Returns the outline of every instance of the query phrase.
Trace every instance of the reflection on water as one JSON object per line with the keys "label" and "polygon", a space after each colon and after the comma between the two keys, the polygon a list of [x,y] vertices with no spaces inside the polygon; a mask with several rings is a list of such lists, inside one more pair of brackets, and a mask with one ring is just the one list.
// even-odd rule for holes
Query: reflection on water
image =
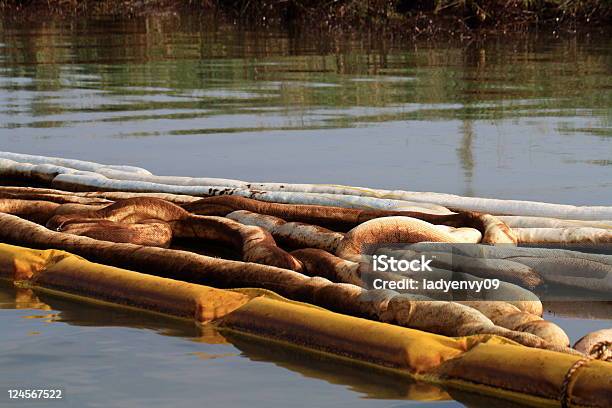
{"label": "reflection on water", "polygon": [[612,150],[612,51],[607,37],[555,38],[535,35],[518,38],[496,37],[463,43],[393,40],[374,35],[309,33],[298,29],[252,29],[184,16],[143,18],[129,21],[54,21],[24,24],[0,23],[0,149],[139,165],[164,174],[203,175],[271,181],[324,182],[566,202],[608,204],[611,200],[610,154]]}
{"label": "reflection on water", "polygon": [[[141,406],[145,401],[148,406],[165,406],[171,400],[173,406],[191,406],[205,392],[210,405],[243,406],[247,399],[250,406],[292,406],[299,395],[314,393],[310,406],[321,404],[328,406],[401,406],[427,402],[437,407],[465,405],[472,407],[518,407],[512,403],[415,381],[400,375],[268,342],[234,332],[219,332],[212,326],[197,327],[189,321],[66,298],[53,294],[14,287],[11,283],[0,279],[0,315],[4,315],[3,330],[6,334],[0,344],[0,363],[8,375],[0,379],[0,387],[53,385],[64,389],[71,406]],[[589,332],[610,325],[610,304],[599,304],[547,305],[549,317],[561,324],[574,340]],[[384,403],[390,400],[406,400],[406,403]],[[597,320],[581,320],[582,316]],[[158,387],[164,392],[149,389]],[[584,315],[575,311],[584,309]],[[236,399],[236,392],[243,396]]]}
{"label": "reflection on water", "polygon": [[[414,382],[408,378],[368,369],[318,355],[281,347],[235,333],[220,333],[211,327],[199,328],[187,321],[91,303],[85,303],[41,292],[14,288],[10,283],[0,280],[0,308],[4,314],[15,307],[30,308],[19,313],[11,313],[10,335],[0,343],[0,361],[5,368],[11,368],[12,374],[0,380],[1,386],[15,385],[14,381],[42,383],[50,377],[29,371],[26,366],[38,367],[61,362],[81,372],[85,376],[96,375],[101,365],[118,371],[116,375],[124,375],[138,366],[138,371],[145,373],[159,368],[159,362],[153,361],[155,355],[164,354],[164,371],[153,375],[168,378],[182,371],[193,370],[194,380],[214,376],[231,384],[237,392],[248,395],[252,406],[285,400],[291,401],[299,394],[291,394],[287,389],[296,388],[303,392],[330,392],[328,384],[336,386],[336,391],[325,400],[336,406],[360,403],[352,395],[370,399],[439,401],[450,400],[447,392],[433,385]],[[54,385],[64,388],[69,396],[73,393],[73,403],[87,401],[77,388],[79,380],[73,376],[52,376]],[[201,391],[205,384],[193,389],[186,388],[180,394],[165,384],[165,401],[172,396],[179,405],[187,402]],[[111,396],[117,393],[109,379],[102,377],[97,384],[87,384],[89,390]],[[213,407],[211,395],[224,405],[234,400],[232,395],[216,392],[207,384],[204,389]],[[254,367],[265,384],[246,377],[245,366]],[[153,349],[137,351],[144,341],[157,343]],[[262,390],[256,387],[264,387],[267,396],[261,400],[256,397]],[[274,392],[281,393],[281,400],[275,401]],[[164,406],[161,400],[150,406]],[[298,375],[287,376],[286,369]],[[129,398],[143,398],[136,393]],[[116,405],[127,406],[123,400]],[[86,339],[92,339],[94,343],[87,344]],[[441,405],[456,403],[448,401]],[[32,335],[38,340],[30,340]]]}
{"label": "reflection on water", "polygon": [[460,145],[457,150],[464,174],[465,182],[465,191],[463,195],[470,196],[474,195],[472,184],[474,165],[473,147],[474,141],[474,133],[472,121],[468,120],[464,120],[460,130],[461,131],[462,139]]}
{"label": "reflection on water", "polygon": [[255,338],[234,333],[227,333],[226,337],[247,356],[254,361],[262,361],[271,362],[280,367],[299,372],[304,377],[322,379],[330,383],[344,385],[353,391],[362,394],[371,399],[406,399],[424,401],[441,401],[450,399],[449,395],[438,386],[414,381],[404,376],[395,375],[385,372],[378,372],[370,367],[365,369],[349,363],[301,351],[297,348],[271,347],[269,343]]}

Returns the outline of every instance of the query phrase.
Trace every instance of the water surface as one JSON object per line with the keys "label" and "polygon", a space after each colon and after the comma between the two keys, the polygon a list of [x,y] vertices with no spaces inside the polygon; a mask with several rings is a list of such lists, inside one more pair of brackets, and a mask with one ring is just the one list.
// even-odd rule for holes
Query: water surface
{"label": "water surface", "polygon": [[516,38],[503,36],[459,42],[391,40],[367,33],[335,35],[293,30],[253,29],[185,17],[155,17],[127,22],[85,22],[3,23],[0,39],[0,149],[143,166],[162,174],[213,176],[263,181],[336,183],[507,198],[520,198],[582,204],[610,204],[612,200],[612,48],[608,36],[557,38],[544,33]]}
{"label": "water surface", "polygon": [[[353,407],[387,407],[404,405],[401,400],[422,399],[436,401],[439,407],[456,406],[447,392],[436,386],[420,383],[333,360],[314,354],[303,354],[229,333],[220,333],[213,328],[197,328],[191,322],[121,309],[80,302],[26,289],[15,289],[7,282],[0,279],[0,325],[3,335],[0,342],[1,392],[5,394],[7,388],[61,388],[67,397],[48,406],[93,407],[192,407],[196,406],[253,407],[318,406]],[[6,395],[0,396],[0,403],[8,402]],[[21,407],[28,404],[13,402]],[[38,401],[33,407],[42,405]]]}

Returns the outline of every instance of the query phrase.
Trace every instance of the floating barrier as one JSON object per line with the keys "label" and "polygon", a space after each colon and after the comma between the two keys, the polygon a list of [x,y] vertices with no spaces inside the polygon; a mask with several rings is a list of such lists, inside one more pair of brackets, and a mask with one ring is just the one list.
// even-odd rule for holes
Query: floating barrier
{"label": "floating barrier", "polygon": [[[42,173],[43,178],[48,178],[55,171],[57,175],[55,184],[61,188],[85,186],[98,189],[130,190],[200,195],[204,194],[208,195],[223,194],[225,189],[247,189],[271,192],[309,193],[343,196],[366,197],[385,200],[399,200],[428,205],[432,204],[462,211],[474,211],[496,215],[511,215],[545,217],[581,220],[612,220],[612,207],[600,206],[578,206],[544,203],[528,201],[465,197],[450,194],[419,192],[380,190],[357,187],[330,185],[274,183],[255,183],[232,180],[208,178],[169,177],[153,176],[144,169],[129,167],[125,169],[121,166],[107,166],[89,162],[75,162],[65,159],[0,152],[0,175],[8,175],[12,173],[37,174],[30,169],[18,167],[23,163],[44,163],[44,166],[63,166],[64,169],[71,168],[71,172],[60,169],[45,169]],[[217,192],[204,192],[206,186],[210,187]],[[344,203],[357,199],[345,198]],[[88,173],[77,173],[78,169]]]}
{"label": "floating barrier", "polygon": [[102,165],[97,163],[79,160],[51,157],[31,155],[6,152],[0,152],[0,158],[14,161],[34,164],[53,165],[63,167],[70,169],[95,172],[104,169],[116,170],[124,173],[143,174],[151,174],[150,172],[142,168],[132,166],[116,165]]}
{"label": "floating barrier", "polygon": [[[542,319],[542,304],[535,295],[519,287],[503,282],[497,290],[489,291],[484,290],[478,293],[480,300],[458,301],[453,299],[453,293],[447,293],[448,300],[463,304],[477,310],[497,325],[515,331],[531,333],[561,347],[569,346],[569,340],[564,331],[555,324]],[[393,281],[399,282],[408,277],[419,280],[426,276],[430,279],[458,279],[462,281],[474,281],[480,279],[467,274],[454,273],[450,271],[436,270],[421,274],[415,273],[401,275],[385,272],[373,272],[366,268],[362,268],[362,264],[341,259],[325,251],[318,249],[309,248],[295,251],[291,253],[304,264],[304,270],[306,274],[323,276],[330,280],[354,284],[363,287],[372,287],[372,280],[381,279],[388,282]],[[407,293],[419,295],[424,300],[440,299],[440,292],[428,293],[427,289],[420,287],[418,290],[412,289]],[[398,293],[406,293],[399,289]]]}
{"label": "floating barrier", "polygon": [[309,205],[293,205],[281,203],[269,203],[243,197],[231,196],[207,197],[182,206],[185,209],[196,214],[225,216],[231,212],[241,210],[278,217],[287,221],[302,222],[326,227],[336,230],[345,231],[357,227],[363,223],[377,218],[399,216],[411,217],[431,223],[440,224],[452,227],[470,227],[479,230],[483,234],[482,243],[516,243],[516,237],[508,227],[496,218],[487,214],[467,213],[440,215],[409,211],[366,210],[340,207]]}
{"label": "floating barrier", "polygon": [[68,219],[70,220],[59,225],[55,230],[70,234],[89,237],[98,240],[116,242],[131,243],[139,245],[160,247],[165,248],[169,248],[173,237],[173,232],[171,226],[167,223],[163,222],[145,221],[141,223],[129,224],[104,220],[76,219]]}
{"label": "floating barrier", "polygon": [[[40,199],[53,202],[64,203],[78,202],[84,199],[86,204],[111,204],[115,201],[133,198],[151,197],[165,200],[177,204],[187,204],[201,199],[201,197],[183,195],[160,193],[117,192],[111,191],[79,192],[65,191],[56,189],[35,187],[11,186],[0,186],[0,194],[7,196],[2,198],[25,199]],[[42,198],[30,198],[36,196],[44,197]]]}
{"label": "floating barrier", "polygon": [[459,239],[429,223],[421,220],[409,217],[386,217],[369,220],[350,230],[339,244],[335,254],[344,259],[359,262],[363,257],[362,251],[369,246],[393,243],[399,243],[434,242],[457,243],[461,242]]}
{"label": "floating barrier", "polygon": [[[510,236],[509,241],[531,244],[594,244],[611,243],[612,239],[612,233],[604,228],[581,227],[543,228],[523,228],[517,227],[513,234],[510,233],[508,228],[501,219],[493,219],[486,225],[497,224],[494,230],[485,228],[485,242],[496,243],[509,242],[507,235],[521,234],[519,236]],[[343,206],[347,208],[363,208],[370,209],[374,208],[391,209],[398,211],[419,212],[421,219],[425,214],[436,215],[450,214],[450,211],[437,210],[406,205],[400,205],[396,203],[388,204],[378,201],[374,204],[364,203],[357,205],[346,197],[339,201],[326,196],[312,196],[308,199],[292,197],[293,193],[277,192],[260,192],[248,191],[240,192],[232,190],[217,191],[214,187],[204,194],[233,194],[246,197],[255,197],[259,200],[284,203],[297,203],[301,205]],[[113,189],[115,187],[104,185],[94,186],[96,187]],[[605,222],[593,222],[592,225],[605,225]],[[492,215],[482,215],[485,220]],[[553,222],[545,225],[558,225]],[[201,190],[195,194],[203,194]],[[363,196],[358,199],[364,201]],[[302,195],[311,193],[298,193]],[[167,194],[159,197],[167,197]],[[501,235],[499,230],[504,231]]]}
{"label": "floating barrier", "polygon": [[512,229],[517,236],[519,243],[542,244],[591,244],[595,245],[602,244],[612,244],[612,229],[607,229],[587,227],[564,227],[562,228],[514,228]]}
{"label": "floating barrier", "polygon": [[[4,276],[13,274],[13,279],[26,281],[31,287],[40,287],[118,304],[135,307],[179,317],[193,319],[198,322],[210,321],[234,310],[248,301],[248,297],[244,295],[174,280],[161,278],[102,265],[92,264],[80,258],[61,251],[34,251],[0,244],[0,258],[4,260],[1,269]],[[23,269],[27,266],[31,266],[25,275]],[[37,262],[32,262],[32,258],[38,258]],[[14,263],[11,271],[10,262]]]}
{"label": "floating barrier", "polygon": [[519,331],[533,334],[551,343],[566,346],[570,346],[570,341],[566,333],[560,327],[553,323],[544,319],[538,315],[524,311],[513,305],[508,302],[500,301],[471,301],[459,301],[459,303],[472,307],[479,311],[489,318],[496,325],[507,328],[514,331]]}
{"label": "floating barrier", "polygon": [[23,218],[44,223],[52,216],[60,205],[56,203],[47,201],[39,201],[8,199],[0,199],[0,212],[17,215]]}
{"label": "floating barrier", "polygon": [[132,244],[106,242],[84,237],[55,232],[33,223],[8,214],[0,214],[0,239],[4,242],[40,248],[56,248],[72,252],[94,261],[195,283],[203,283],[223,288],[232,287],[259,287],[274,291],[286,297],[328,308],[340,312],[427,331],[454,336],[477,334],[494,334],[510,338],[524,345],[573,353],[572,349],[552,344],[534,335],[510,330],[497,326],[475,309],[452,302],[436,301],[423,301],[418,297],[413,298],[390,291],[368,290],[352,285],[334,283],[319,277],[311,278],[294,271],[265,265],[213,258],[189,252],[152,247],[145,247]]}
{"label": "floating barrier", "polygon": [[436,228],[446,232],[457,239],[459,242],[472,243],[481,243],[483,235],[480,231],[474,228],[462,227],[457,228],[449,226],[443,225],[436,225]]}
{"label": "floating barrier", "polygon": [[344,234],[332,231],[325,228],[314,225],[297,222],[287,222],[280,218],[268,215],[260,214],[244,210],[240,210],[228,213],[227,218],[234,220],[246,225],[253,225],[263,228],[272,234],[274,239],[287,246],[294,248],[316,248],[331,252],[335,252],[341,240],[344,239]]}
{"label": "floating barrier", "polygon": [[[378,278],[389,281],[394,280],[398,281],[408,278],[419,280],[425,279],[434,280],[452,280],[459,279],[467,281],[476,281],[482,278],[466,273],[458,273],[452,270],[443,269],[442,265],[451,266],[443,262],[437,264],[437,258],[432,260],[431,264],[435,269],[425,272],[407,272],[401,275],[388,272],[372,271],[369,262],[369,257],[364,256],[361,262],[355,262],[337,257],[323,250],[312,248],[308,248],[291,252],[291,254],[301,261],[304,266],[304,272],[312,276],[316,275],[325,277],[331,280],[349,283],[364,287],[372,287],[373,280]],[[511,283],[505,280],[501,280],[498,288],[493,290],[482,289],[479,293],[481,300],[501,300],[511,302],[520,309],[538,315],[542,315],[542,305],[537,296],[522,287]],[[400,259],[410,260],[420,258],[420,254],[413,257],[404,250],[383,249],[375,251],[381,255],[390,255]],[[444,300],[452,300],[452,294],[445,294],[436,289],[432,291],[420,285],[417,292],[414,288],[412,293],[440,299],[444,296],[449,296]]]}
{"label": "floating barrier", "polygon": [[[500,216],[486,222],[486,215],[480,215],[480,222],[471,221],[472,228],[456,227],[461,224],[458,217],[430,217],[435,214],[403,210],[395,212],[389,212],[387,216],[400,215],[409,215],[432,222],[446,222],[453,225],[439,226],[443,229],[456,228],[455,235],[461,234],[462,242],[481,242],[482,232],[473,231],[480,227],[488,236],[486,242],[497,243],[506,242],[507,238],[502,234],[500,240],[494,237],[511,226],[514,235],[521,234],[510,238],[514,242],[529,244],[608,244],[612,239],[612,221],[593,221],[565,220],[540,217]],[[0,198],[6,198],[43,200],[64,203],[100,204],[112,200],[120,200],[141,197],[150,197],[163,199],[178,204],[186,205],[192,211],[204,214],[225,215],[233,209],[247,208],[256,208],[238,200],[230,203],[227,197],[220,197],[216,205],[214,200],[195,203],[201,199],[194,196],[159,193],[111,192],[68,193],[60,190],[17,187],[0,187]],[[358,223],[354,222],[344,225],[340,219],[340,228],[346,229]],[[312,223],[329,223],[329,219],[320,219]],[[268,210],[278,214],[283,210]],[[379,217],[383,214],[371,214]]]}
{"label": "floating barrier", "polygon": [[[334,252],[343,235],[339,233],[329,232],[320,226],[291,222],[287,223],[278,217],[255,213],[244,210],[239,210],[228,215],[229,218],[233,218],[245,224],[256,224],[266,229],[285,244],[291,247],[310,247],[326,249]],[[194,206],[196,210],[206,213],[224,214],[236,207],[243,207],[276,213],[286,211],[290,217],[301,219],[311,219],[317,217],[317,221],[332,222],[343,222],[349,225],[357,224],[358,218],[371,219],[377,215],[387,215],[387,213],[366,213],[354,210],[339,209],[335,219],[329,216],[329,208],[325,207],[321,208],[308,206],[296,208],[282,204],[273,206],[253,200],[234,197],[212,197],[213,203],[199,202]],[[510,261],[482,260],[454,255],[448,263],[440,265],[441,257],[435,261],[436,266],[454,270],[467,272],[466,268],[477,276],[486,277],[496,277],[531,288],[541,284],[541,278],[526,266]],[[5,187],[12,193],[47,193],[68,194],[57,190],[44,190],[28,188],[15,188]],[[74,207],[63,205],[56,211],[62,213],[70,213]],[[446,218],[439,221],[459,223],[454,220]],[[465,231],[467,228],[458,228],[450,233]],[[439,225],[435,228],[454,228]],[[473,236],[476,229],[468,229]],[[202,210],[212,206],[212,211]],[[88,207],[82,207],[78,210],[84,210]],[[127,242],[139,243],[132,240]],[[461,258],[461,262],[456,262]]]}
{"label": "floating barrier", "polygon": [[608,229],[612,229],[612,220],[589,221],[579,220],[566,220],[555,218],[540,217],[520,216],[503,216],[498,216],[498,218],[512,228],[555,228],[578,227],[586,227]]}
{"label": "floating barrier", "polygon": [[[76,214],[55,215],[47,224],[50,228],[111,241],[130,242],[164,247],[168,245],[169,238],[168,225],[150,221],[154,219],[172,223],[171,233],[183,238],[203,238],[209,241],[217,241],[230,245],[238,243],[244,259],[288,269],[301,270],[301,262],[274,245],[274,240],[261,229],[245,231],[249,228],[226,218],[193,216],[182,208],[162,200],[147,198],[136,198],[121,201],[101,209],[92,210],[78,204],[66,204],[55,208],[67,207],[80,209]],[[366,243],[425,241],[443,240],[447,242],[454,239],[447,233],[426,222],[405,217],[387,217],[372,220],[362,224],[341,239],[339,245],[359,250]],[[361,231],[369,238],[374,238],[373,242],[355,242],[355,231]],[[125,221],[132,222],[122,229],[117,225],[103,224]],[[350,259],[360,258],[361,254],[357,252],[343,256]],[[373,225],[376,232],[382,232],[382,240],[370,231]],[[488,326],[488,322],[479,322],[479,331]],[[377,224],[388,224],[392,227],[385,228],[381,231]],[[506,328],[513,329],[519,326],[504,322]],[[399,222],[411,224],[400,228],[393,224]],[[340,279],[336,274],[334,281],[347,282],[346,277]],[[406,237],[400,237],[402,228],[405,228]],[[392,242],[383,236],[391,233]],[[164,240],[160,243],[153,242],[161,236]],[[338,253],[342,255],[344,248],[338,248]],[[524,309],[520,303],[514,302],[520,309]],[[500,323],[509,319],[497,319]],[[138,235],[139,241],[134,239],[134,235]],[[536,331],[533,327],[526,330]],[[555,337],[547,334],[548,339]],[[382,315],[377,311],[378,319]],[[446,274],[447,279],[453,274]],[[133,227],[142,229],[137,231]],[[469,280],[476,279],[470,276]],[[133,224],[145,221],[141,224]]]}
{"label": "floating barrier", "polygon": [[528,267],[542,278],[546,282],[560,284],[565,286],[599,292],[612,292],[612,256],[559,249],[535,248],[523,248],[504,245],[499,246],[481,245],[455,245],[449,244],[445,246],[434,243],[422,242],[410,245],[409,250],[431,254],[443,252],[453,255],[451,259],[458,255],[489,261],[493,259],[503,259],[522,264]]}
{"label": "floating barrier", "polygon": [[[220,242],[226,245],[232,245],[238,243],[244,260],[301,271],[301,264],[276,246],[273,240],[258,229],[250,229],[226,219],[217,217],[204,217],[192,216],[181,208],[161,200],[148,198],[136,198],[121,201],[102,209],[90,210],[86,207],[78,207],[80,211],[74,214],[56,215],[47,222],[48,227],[55,230],[113,242],[127,242],[152,246],[167,247],[173,235],[180,238],[196,238]],[[417,231],[410,225],[426,226],[426,232],[442,236],[446,233],[422,221],[402,217],[401,221],[410,221],[405,232]],[[392,217],[369,221],[361,226],[366,226],[371,222],[401,219]],[[417,240],[433,240],[424,235],[413,237]],[[395,230],[386,228],[394,239],[398,238]],[[302,226],[310,229],[309,233],[318,232],[315,226]],[[174,221],[171,228],[162,221]],[[128,220],[131,223],[122,225],[117,222]],[[73,209],[73,205],[63,205],[59,209],[67,206]],[[343,235],[337,234],[340,238],[344,239]],[[152,222],[158,218],[160,222]],[[358,243],[357,247],[361,247],[362,243]],[[145,221],[141,224],[134,224]]]}
{"label": "floating barrier", "polygon": [[558,258],[515,257],[513,260],[528,266],[538,273],[547,282],[559,284],[569,287],[585,289],[591,291],[609,293],[612,291],[612,268],[606,264],[581,258]]}
{"label": "floating barrier", "polygon": [[[368,287],[369,283],[364,276],[360,263],[347,260],[338,257],[322,249],[312,248],[303,248],[290,253],[303,264],[303,273],[312,276],[320,276],[333,281],[351,284],[361,287]],[[387,273],[381,273],[377,274],[372,274],[372,278],[380,276],[389,277],[394,280],[397,276]],[[428,292],[419,292],[415,294],[428,296]]]}
{"label": "floating barrier", "polygon": [[156,198],[135,198],[125,200],[100,208],[71,204],[61,204],[21,200],[0,200],[0,212],[21,215],[25,212],[35,214],[45,222],[48,228],[70,234],[85,236],[99,240],[168,248],[172,238],[194,238],[211,241],[216,241],[235,248],[241,255],[244,260],[296,270],[301,270],[301,265],[287,253],[278,247],[269,233],[262,228],[247,226],[226,218],[194,216],[176,205]]}
{"label": "floating barrier", "polygon": [[[51,202],[61,204],[73,203],[76,204],[96,205],[103,204],[112,204],[112,201],[101,198],[95,198],[81,197],[74,194],[37,193],[35,188],[8,187],[0,186],[0,199],[10,199],[33,200]],[[34,190],[32,191],[24,191],[26,190]]]}
{"label": "floating barrier", "polygon": [[[516,243],[516,237],[506,226],[495,217],[484,214],[467,213],[439,215],[410,211],[367,210],[338,207],[307,205],[294,205],[279,203],[269,203],[243,197],[233,196],[207,197],[203,199],[187,196],[177,196],[164,194],[144,193],[101,193],[72,193],[80,194],[84,197],[103,197],[119,200],[141,198],[156,198],[175,203],[183,203],[185,209],[195,214],[225,216],[234,211],[243,210],[264,215],[280,217],[285,221],[294,222],[300,222],[342,230],[347,230],[355,227],[364,222],[375,218],[391,216],[409,216],[430,222],[443,224],[437,228],[442,229],[452,227],[449,232],[470,242],[476,240],[475,236],[484,235],[482,241],[486,243]],[[0,191],[4,190],[20,198],[22,193],[28,196],[34,193],[41,194],[45,193],[58,195],[65,197],[66,193],[59,190],[38,189],[18,187],[0,187]]]}
{"label": "floating barrier", "polygon": [[271,234],[261,227],[244,225],[236,221],[221,217],[189,216],[189,217],[173,223],[173,231],[178,238],[188,238],[224,244],[237,249],[245,262],[253,262],[291,270],[298,271],[302,269],[302,264],[289,254],[277,246]]}
{"label": "floating barrier", "polygon": [[[264,191],[247,188],[229,188],[210,185],[186,186],[178,186],[142,181],[120,180],[109,179],[98,173],[89,173],[82,172],[57,174],[50,182],[51,186],[62,189],[76,191],[104,190],[115,191],[156,192],[202,196],[232,195],[249,198],[256,198],[261,201],[309,205],[338,206],[349,208],[413,211],[440,215],[453,213],[446,208],[440,205],[425,203],[419,203],[403,200],[385,199],[373,197],[318,193],[310,193],[283,191]],[[34,181],[48,181],[49,173],[53,174],[58,170],[54,168],[34,177]],[[33,169],[28,173],[34,173]]]}
{"label": "floating barrier", "polygon": [[425,255],[431,258],[431,265],[435,267],[454,271],[468,273],[481,278],[496,279],[515,284],[528,289],[534,289],[542,285],[544,281],[538,273],[529,267],[518,262],[508,259],[496,259],[480,258],[465,256],[449,252],[443,252],[443,250],[422,252],[414,251],[414,246],[410,246],[409,249],[398,249],[382,252],[391,254],[403,259],[416,259],[423,255]]}
{"label": "floating barrier", "polygon": [[592,356],[598,359],[612,362],[612,328],[604,329],[593,332],[586,335],[576,342],[574,348],[588,356]]}
{"label": "floating barrier", "polygon": [[[612,265],[612,255],[599,254],[562,249],[542,248],[530,248],[518,247],[507,245],[496,246],[484,245],[449,245],[447,249],[455,251],[465,256],[482,257],[492,259],[502,259],[522,257],[545,258],[563,258],[588,260],[607,265]],[[440,245],[425,243],[418,243],[410,246],[410,249],[419,251],[436,250],[440,250]]]}
{"label": "floating barrier", "polygon": [[[135,198],[122,201],[104,208],[83,206],[76,204],[66,204],[52,207],[58,215],[54,216],[46,225],[52,229],[104,240],[167,247],[171,237],[170,228],[162,223],[149,221],[137,225],[133,223],[149,219],[159,219],[159,221],[168,221],[186,218],[190,220],[173,223],[174,233],[177,237],[192,237],[195,230],[201,231],[198,237],[222,242],[231,245],[236,243],[231,232],[232,228],[236,230],[246,232],[244,236],[248,237],[249,232],[247,228],[240,228],[236,225],[231,225],[230,219],[194,217],[182,209],[160,200],[147,198]],[[260,239],[254,239],[253,234],[261,231],[250,231],[252,238],[241,240],[249,243],[249,248],[242,248],[243,259],[298,270],[301,266],[278,248],[265,235]],[[297,238],[303,240],[307,237],[321,236],[321,228],[317,226],[300,225]],[[343,238],[342,234],[326,232],[327,238],[331,237],[334,246]],[[202,226],[202,222],[215,224],[215,228],[193,228],[194,224]],[[123,226],[112,223],[129,219],[132,223]],[[239,199],[250,204],[257,203],[255,200]],[[227,230],[225,234],[217,232],[221,226]],[[260,219],[269,216],[257,215]],[[327,207],[323,207],[327,212],[331,209]],[[312,211],[312,206],[306,209]],[[52,215],[47,213],[46,218]],[[297,224],[287,225],[292,227]],[[231,200],[236,201],[234,196]]]}
{"label": "floating barrier", "polygon": [[[287,347],[298,347],[306,351],[322,353],[419,380],[535,406],[572,406],[607,407],[612,398],[612,364],[583,357],[524,347],[503,338],[487,335],[452,338],[344,315],[296,302],[291,302],[262,290],[222,290],[153,276],[92,263],[65,252],[54,250],[39,251],[0,244],[0,275],[23,278],[21,283],[31,287],[128,306],[190,319],[203,323],[210,322],[222,331],[243,333]],[[29,268],[32,273],[24,279],[23,268]]]}

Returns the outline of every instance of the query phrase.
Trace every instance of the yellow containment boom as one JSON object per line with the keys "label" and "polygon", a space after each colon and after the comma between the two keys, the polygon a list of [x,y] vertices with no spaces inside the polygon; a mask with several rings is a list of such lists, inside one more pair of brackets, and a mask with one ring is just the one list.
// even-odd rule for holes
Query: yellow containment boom
{"label": "yellow containment boom", "polygon": [[37,289],[54,291],[86,300],[106,302],[194,320],[198,323],[211,323],[221,330],[244,333],[282,345],[293,346],[339,358],[386,370],[420,380],[535,406],[612,407],[612,363],[578,356],[522,346],[501,337],[486,335],[452,338],[336,313],[314,306],[285,299],[271,292],[257,289],[223,290],[145,274],[90,262],[80,257],[59,250],[34,250],[0,243],[0,277],[12,280],[18,285]]}

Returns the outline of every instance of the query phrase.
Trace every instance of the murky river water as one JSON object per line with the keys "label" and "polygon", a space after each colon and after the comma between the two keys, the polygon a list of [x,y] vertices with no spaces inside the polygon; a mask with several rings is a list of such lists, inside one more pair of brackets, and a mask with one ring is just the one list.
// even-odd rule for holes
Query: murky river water
{"label": "murky river water", "polygon": [[[612,205],[612,48],[607,36],[556,38],[545,34],[452,42],[384,40],[376,36],[315,34],[296,30],[252,30],[191,18],[157,17],[126,22],[92,22],[0,23],[0,150],[58,156],[146,167],[154,173],[248,179],[255,181],[317,182],[583,204]],[[414,403],[410,399],[448,400],[452,397],[466,404],[488,406],[474,397],[359,370],[322,359],[268,347],[243,338],[207,331],[204,335],[186,323],[69,301],[0,285],[0,389],[19,386],[63,387],[67,398],[57,406],[91,407],[276,406],[397,407]],[[611,326],[610,314],[595,307],[590,319],[579,319],[570,307],[551,317],[565,328],[573,340],[594,329]],[[458,401],[436,402],[437,406],[456,406]]]}

